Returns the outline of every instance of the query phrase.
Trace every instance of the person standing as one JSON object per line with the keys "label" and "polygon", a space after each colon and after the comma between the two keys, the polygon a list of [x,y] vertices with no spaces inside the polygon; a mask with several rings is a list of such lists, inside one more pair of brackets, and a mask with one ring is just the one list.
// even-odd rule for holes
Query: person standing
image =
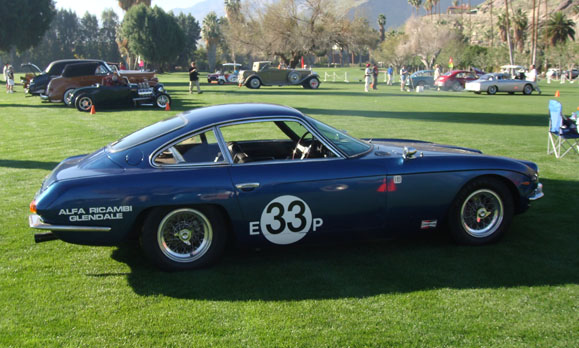
{"label": "person standing", "polygon": [[[537,82],[537,72],[535,66],[536,65],[531,65],[529,70],[525,75],[526,80],[529,81],[533,82]],[[541,92],[540,89],[537,84],[537,91],[540,95]]]}
{"label": "person standing", "polygon": [[400,90],[403,91],[405,90],[406,83],[408,72],[404,64],[400,70],[400,86],[401,86]]}
{"label": "person standing", "polygon": [[372,69],[369,63],[366,65],[365,74],[365,92],[369,92],[372,76]]}
{"label": "person standing", "polygon": [[195,84],[197,89],[197,93],[200,94],[203,92],[200,89],[199,80],[199,76],[195,61],[194,63],[193,61],[190,68],[189,69],[189,76],[190,80],[189,87],[189,91],[190,95],[192,93],[193,85]]}
{"label": "person standing", "polygon": [[441,72],[439,64],[436,64],[435,67],[433,76],[433,80],[436,81],[440,76]]}
{"label": "person standing", "polygon": [[7,93],[14,93],[14,71],[12,66],[10,65],[7,70],[6,79],[7,77]]}
{"label": "person standing", "polygon": [[378,78],[379,70],[376,64],[374,64],[372,70],[372,88],[373,90],[377,90]]}
{"label": "person standing", "polygon": [[387,85],[392,85],[393,77],[393,67],[390,65],[387,70]]}

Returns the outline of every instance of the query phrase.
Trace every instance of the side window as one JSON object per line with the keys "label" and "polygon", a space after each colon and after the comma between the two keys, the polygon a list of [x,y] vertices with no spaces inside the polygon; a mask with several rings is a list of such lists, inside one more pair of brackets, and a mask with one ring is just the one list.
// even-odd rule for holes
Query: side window
{"label": "side window", "polygon": [[97,66],[95,73],[95,75],[106,75],[108,73],[106,69],[103,65],[98,65],[100,66]]}
{"label": "side window", "polygon": [[221,134],[226,142],[229,151],[234,163],[243,163],[263,161],[296,160],[331,157],[336,156],[330,151],[310,133],[303,125],[298,122],[292,121],[269,121],[267,122],[253,122],[220,127]]}
{"label": "side window", "polygon": [[221,152],[215,135],[212,129],[204,132],[196,134],[181,141],[161,151],[156,157],[153,162],[159,165],[192,164],[224,163],[225,159]]}

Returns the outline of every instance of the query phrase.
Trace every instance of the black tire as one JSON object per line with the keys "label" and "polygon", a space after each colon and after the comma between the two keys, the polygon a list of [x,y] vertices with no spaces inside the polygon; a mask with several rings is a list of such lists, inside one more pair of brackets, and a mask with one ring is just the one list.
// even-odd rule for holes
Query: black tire
{"label": "black tire", "polygon": [[320,82],[318,78],[317,77],[313,77],[311,78],[310,78],[304,82],[303,82],[302,86],[306,89],[315,89],[319,88]]}
{"label": "black tire", "polygon": [[526,84],[523,89],[523,94],[526,95],[531,95],[534,89],[533,89],[532,85],[528,84]]}
{"label": "black tire", "polygon": [[226,82],[224,80],[220,79],[218,81],[218,85],[222,85]]}
{"label": "black tire", "polygon": [[158,108],[165,109],[168,103],[170,106],[171,102],[171,99],[169,95],[165,93],[159,93],[155,98],[155,104]]}
{"label": "black tire", "polygon": [[80,94],[82,95],[77,96],[75,103],[77,110],[85,112],[89,112],[94,104],[94,103],[91,97],[84,94]]}
{"label": "black tire", "polygon": [[222,214],[216,209],[212,207],[176,207],[174,208],[156,208],[150,211],[144,222],[140,241],[142,249],[147,257],[159,268],[166,271],[174,271],[196,269],[210,266],[220,258],[225,248],[227,240],[227,233]]}
{"label": "black tire", "polygon": [[72,96],[75,89],[73,88],[69,89],[67,89],[64,93],[63,98],[63,102],[65,105],[66,106],[73,106],[72,101]]}
{"label": "black tire", "polygon": [[258,77],[253,77],[249,79],[246,85],[248,88],[255,89],[259,89],[261,86],[261,82]]}
{"label": "black tire", "polygon": [[487,90],[487,94],[491,95],[495,95],[496,94],[498,90],[497,86],[489,86]]}
{"label": "black tire", "polygon": [[511,193],[504,183],[496,179],[486,177],[482,177],[474,180],[465,185],[457,195],[450,208],[448,218],[448,224],[452,238],[459,244],[474,245],[481,245],[491,243],[496,241],[503,236],[511,222],[514,214],[514,207],[513,198]]}
{"label": "black tire", "polygon": [[455,82],[452,86],[452,90],[457,92],[462,91],[463,88],[462,87],[460,83],[459,82]]}

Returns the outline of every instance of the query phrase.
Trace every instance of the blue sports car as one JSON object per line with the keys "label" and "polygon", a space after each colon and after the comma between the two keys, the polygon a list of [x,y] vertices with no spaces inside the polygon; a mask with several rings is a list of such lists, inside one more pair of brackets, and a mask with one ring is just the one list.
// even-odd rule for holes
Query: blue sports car
{"label": "blue sports car", "polygon": [[297,243],[316,243],[365,237],[387,237],[446,226],[456,242],[473,245],[494,242],[505,233],[514,215],[526,211],[530,202],[543,196],[537,165],[527,161],[483,155],[480,151],[419,141],[394,139],[359,140],[288,107],[262,104],[230,104],[192,110],[141,129],[90,154],[72,157],[61,162],[45,180],[31,204],[30,227],[46,231],[35,235],[36,242],[58,239],[72,243],[91,245],[116,245],[128,239],[139,239],[145,254],[159,267],[166,270],[179,270],[203,267],[215,262],[223,252],[228,240],[244,246],[287,245]]}

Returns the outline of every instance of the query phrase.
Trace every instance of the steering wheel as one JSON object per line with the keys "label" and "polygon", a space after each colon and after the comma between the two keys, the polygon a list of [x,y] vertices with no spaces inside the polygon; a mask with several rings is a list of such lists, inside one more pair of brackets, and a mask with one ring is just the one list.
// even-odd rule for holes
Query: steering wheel
{"label": "steering wheel", "polygon": [[[311,149],[314,142],[313,139],[313,135],[308,131],[306,131],[300,138],[297,142],[292,154],[292,160],[296,158],[296,153],[297,155],[298,151],[301,153],[300,159],[303,159],[308,158]],[[312,141],[309,146],[306,146],[301,144],[305,139],[308,134],[312,136]]]}

